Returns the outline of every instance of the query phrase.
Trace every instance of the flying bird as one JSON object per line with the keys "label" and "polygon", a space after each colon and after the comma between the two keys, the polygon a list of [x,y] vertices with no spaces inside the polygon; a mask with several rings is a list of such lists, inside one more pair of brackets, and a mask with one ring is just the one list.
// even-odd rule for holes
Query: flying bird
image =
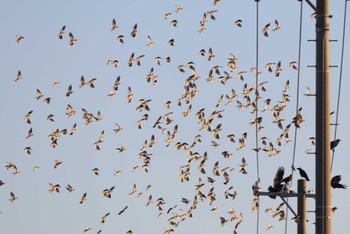
{"label": "flying bird", "polygon": [[347,187],[347,185],[341,184],[340,183],[342,177],[340,176],[342,175],[338,175],[334,176],[331,180],[331,187],[334,188],[346,189]]}
{"label": "flying bird", "polygon": [[[269,192],[282,192],[283,187],[282,182],[284,174],[285,167],[280,167],[278,168],[273,180],[273,185],[268,187]],[[275,196],[269,196],[270,198],[274,199],[277,197]]]}
{"label": "flying bird", "polygon": [[242,20],[238,19],[239,20],[234,21],[234,25],[239,26],[237,27],[242,27]]}
{"label": "flying bird", "polygon": [[24,39],[24,36],[19,34],[17,35],[16,36],[16,42],[18,43]]}
{"label": "flying bird", "polygon": [[116,22],[115,18],[112,19],[112,24],[111,31],[113,31],[119,27]]}
{"label": "flying bird", "polygon": [[136,23],[133,27],[133,28],[130,34],[132,37],[136,37],[137,31],[138,33],[137,25]]}
{"label": "flying bird", "polygon": [[262,32],[265,37],[266,37],[270,36],[268,35],[268,31],[270,24],[269,22],[268,24],[266,24],[262,30]]}
{"label": "flying bird", "polygon": [[69,33],[69,45],[71,46],[75,45],[74,44],[77,40],[70,31]]}
{"label": "flying bird", "polygon": [[65,32],[66,25],[63,25],[58,34],[58,38],[61,39],[62,39]]}

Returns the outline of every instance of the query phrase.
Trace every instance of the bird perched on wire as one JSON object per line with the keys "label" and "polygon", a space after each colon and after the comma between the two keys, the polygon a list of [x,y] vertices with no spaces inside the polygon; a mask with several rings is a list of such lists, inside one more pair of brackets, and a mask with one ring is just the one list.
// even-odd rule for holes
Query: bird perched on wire
{"label": "bird perched on wire", "polygon": [[342,177],[340,176],[342,175],[338,175],[334,176],[331,180],[331,184],[332,188],[337,188],[346,189],[347,187],[346,185],[342,184],[339,183]]}
{"label": "bird perched on wire", "polygon": [[330,148],[333,152],[336,147],[337,147],[341,140],[340,139],[336,139],[336,140],[330,142]]}
{"label": "bird perched on wire", "polygon": [[298,167],[297,170],[299,170],[300,176],[306,179],[306,181],[310,181],[308,175],[307,174],[302,168]]}

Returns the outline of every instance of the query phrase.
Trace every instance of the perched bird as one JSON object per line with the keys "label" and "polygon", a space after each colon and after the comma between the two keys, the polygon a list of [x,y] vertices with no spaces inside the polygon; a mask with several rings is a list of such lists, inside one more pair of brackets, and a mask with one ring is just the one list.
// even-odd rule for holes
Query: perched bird
{"label": "perched bird", "polygon": [[346,189],[347,187],[346,185],[342,184],[340,184],[341,178],[342,178],[341,175],[338,175],[334,176],[331,180],[331,187],[334,188]]}
{"label": "perched bird", "polygon": [[336,140],[330,142],[330,148],[333,152],[336,147],[337,147],[341,140],[340,139],[336,139]]}
{"label": "perched bird", "polygon": [[300,176],[306,179],[306,181],[310,181],[308,176],[307,173],[301,168],[299,167],[295,169],[299,170]]}

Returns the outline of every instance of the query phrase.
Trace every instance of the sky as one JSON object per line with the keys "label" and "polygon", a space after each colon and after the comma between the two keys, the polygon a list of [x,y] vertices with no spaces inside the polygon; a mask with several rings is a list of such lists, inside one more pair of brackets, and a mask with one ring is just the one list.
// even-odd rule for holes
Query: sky
{"label": "sky", "polygon": [[[315,71],[311,66],[315,64],[315,43],[308,41],[315,39],[315,19],[309,16],[314,12],[307,4],[303,4],[300,66],[294,69],[289,66],[290,62],[298,60],[300,20],[300,1],[259,1],[258,51],[256,49],[256,1],[222,0],[214,4],[212,0],[114,1],[27,1],[15,0],[0,2],[2,36],[0,40],[0,73],[1,77],[0,100],[2,109],[0,117],[0,144],[2,151],[0,158],[0,233],[94,233],[128,233],[165,233],[173,229],[174,233],[244,233],[281,233],[295,233],[297,227],[290,210],[285,221],[273,216],[282,200],[259,197],[259,212],[252,210],[254,197],[251,185],[260,177],[262,191],[266,191],[279,167],[285,167],[285,176],[290,175],[295,147],[294,166],[303,168],[309,175],[308,190],[315,189],[315,155],[304,153],[309,146],[312,153],[315,148],[308,140],[315,135],[315,97],[305,96],[307,88],[315,92]],[[341,183],[350,184],[347,130],[350,126],[348,105],[344,102],[350,98],[345,88],[349,86],[349,39],[345,36],[344,63],[337,136],[341,141],[335,152],[332,175],[342,175]],[[340,65],[344,6],[344,1],[332,1],[330,8],[332,14],[330,36],[339,42],[331,42],[331,65]],[[333,233],[342,233],[347,230],[348,190],[332,190],[332,206],[339,208],[332,216]],[[261,129],[256,136],[255,125],[250,123],[256,116],[251,103],[255,102],[256,72],[250,70],[255,67],[258,52],[258,81],[264,88],[258,87],[258,116],[262,118]],[[331,110],[336,111],[340,68],[331,68]],[[295,125],[291,124],[297,108],[297,88],[298,72],[300,72],[299,105],[303,119],[295,141]],[[315,200],[307,199],[308,233],[314,232]],[[273,106],[286,105],[280,114],[282,129],[274,123]],[[263,150],[271,143],[280,153],[270,156]],[[200,120],[197,113],[202,113],[206,122],[213,116],[209,131]],[[284,134],[280,146],[275,142],[290,123],[288,138]],[[55,129],[59,132],[55,148],[49,136]],[[295,171],[291,189],[295,191],[299,174]],[[291,198],[288,203],[296,212],[297,208],[296,198]],[[87,82],[93,79],[93,88],[88,85],[81,86],[82,75]],[[205,30],[199,32],[204,13],[206,17]],[[69,117],[66,112],[69,104],[76,113]],[[138,129],[137,123],[146,113],[148,117]],[[260,31],[269,23],[268,38]],[[50,191],[50,184],[60,186],[59,192]],[[246,160],[245,174],[241,172],[242,157]],[[137,109],[142,101],[147,101],[148,108]],[[276,78],[275,71],[279,61],[282,70]],[[63,25],[65,29],[62,40],[57,37]],[[73,45],[69,45],[69,32],[76,40]],[[219,168],[219,176],[212,173],[215,163]],[[198,169],[206,154],[203,173]],[[114,187],[109,198],[102,192]],[[83,108],[92,121],[86,124]],[[127,102],[128,88],[132,90],[132,99]],[[236,212],[237,217],[231,221],[230,210]],[[270,62],[273,72],[269,72],[264,66]],[[74,187],[74,192],[67,192],[68,183]],[[335,126],[331,125],[331,138],[334,139]],[[281,28],[273,31],[275,19]],[[108,64],[108,60],[117,60],[116,66]],[[230,141],[227,136],[235,134],[235,142]],[[137,24],[136,36],[132,38],[131,33]],[[116,123],[123,129],[118,132],[114,131]],[[233,23],[238,20],[242,20],[242,28]],[[227,66],[234,57],[234,69]],[[112,89],[119,76],[119,88]],[[30,124],[23,117],[30,112]],[[113,18],[118,27],[111,31]],[[25,37],[16,43],[16,34]],[[69,85],[74,93],[66,96]],[[70,130],[76,123],[76,131],[70,135]],[[245,146],[239,147],[239,140],[243,138]],[[181,182],[181,171],[188,172]],[[228,173],[229,181],[225,183],[224,172]],[[11,192],[18,198],[10,202]],[[124,44],[116,39],[124,35]],[[128,62],[133,53],[134,59],[129,67]],[[31,128],[34,136],[26,138]],[[79,204],[84,193],[87,200]],[[20,70],[22,79],[15,81]],[[283,94],[289,100],[281,103]],[[100,218],[109,213],[102,224]],[[155,43],[149,46],[148,36]],[[37,98],[37,89],[44,97]],[[225,190],[232,195],[225,199]],[[135,59],[141,55],[140,65]],[[262,143],[261,138],[266,139],[267,146]],[[250,91],[244,95],[244,86]],[[232,98],[232,89],[238,95]],[[29,155],[25,150],[28,146],[31,150]],[[185,72],[178,71],[181,64]],[[247,106],[240,109],[239,102]],[[174,138],[167,143],[168,135]],[[252,149],[261,148],[258,154]],[[215,138],[215,128],[220,135]],[[135,184],[137,192],[131,193]],[[336,113],[330,119],[335,122]],[[98,168],[98,176],[92,171]],[[144,162],[145,154],[150,161]],[[214,56],[208,57],[210,49]],[[199,53],[204,48],[204,57]],[[154,61],[159,56],[159,65]],[[243,79],[237,76],[242,71]],[[53,114],[52,121],[47,118]],[[168,42],[174,40],[173,46]]]}

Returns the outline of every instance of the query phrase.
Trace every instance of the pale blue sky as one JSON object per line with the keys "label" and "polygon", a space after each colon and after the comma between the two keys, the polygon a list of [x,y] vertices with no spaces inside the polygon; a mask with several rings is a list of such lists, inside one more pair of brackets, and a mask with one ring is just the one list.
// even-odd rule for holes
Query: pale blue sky
{"label": "pale blue sky", "polygon": [[[248,70],[255,65],[256,2],[252,0],[222,0],[214,6],[211,0],[113,1],[1,1],[0,73],[1,77],[0,96],[2,111],[0,117],[1,137],[0,178],[5,184],[0,187],[0,233],[82,233],[86,227],[91,227],[90,233],[126,233],[129,229],[136,233],[161,233],[172,227],[176,233],[232,233],[238,220],[230,221],[221,227],[219,217],[230,218],[228,211],[232,208],[244,217],[237,233],[256,233],[256,213],[251,211],[253,196],[251,187],[257,178],[255,146],[255,127],[248,123],[256,116],[251,113],[251,107],[238,111],[236,100],[246,103],[242,93],[243,85],[255,87],[255,73]],[[259,112],[264,128],[259,134],[259,138],[265,136],[274,144],[281,131],[273,122],[273,116],[268,112],[261,113],[265,99],[271,98],[270,109],[280,101],[286,80],[290,82],[288,93],[290,101],[281,115],[284,128],[291,122],[295,114],[297,71],[288,67],[288,63],[298,58],[299,13],[300,1],[270,1],[260,1],[259,40],[259,67],[262,72],[258,83],[266,81],[266,92],[260,91]],[[314,135],[315,116],[314,98],[304,96],[307,87],[314,91],[315,78],[314,69],[306,67],[315,63],[314,43],[306,41],[315,37],[314,20],[310,16],[312,9],[304,3],[300,91],[300,104],[305,121],[298,132],[295,165],[306,169],[311,180],[307,185],[309,190],[315,187],[314,156],[305,154],[306,147],[314,148],[307,140]],[[344,70],[338,136],[342,141],[337,149],[332,175],[342,174],[344,184],[350,184],[347,130],[350,126],[348,107],[349,94],[346,89],[349,85],[349,39],[345,43]],[[264,191],[270,185],[278,166],[285,166],[287,176],[291,170],[294,130],[292,125],[289,137],[292,143],[278,147],[282,152],[272,158],[260,150],[259,157],[261,185]],[[331,65],[339,65],[340,59],[344,1],[331,2],[331,38],[340,40],[331,44]],[[179,169],[187,164],[188,152],[174,148],[177,142],[187,142],[190,146],[198,133],[203,139],[193,147],[192,152],[203,156],[205,151],[209,155],[205,165],[206,174],[201,174],[197,169],[201,160],[191,162],[189,182],[180,183]],[[175,228],[166,222],[174,215],[166,210],[177,205],[172,211],[178,214],[189,209],[193,201],[199,178],[205,183],[201,190],[205,196],[213,186],[217,199],[211,207],[207,199],[198,202],[192,218],[188,217]],[[347,229],[348,191],[332,191],[332,205],[339,208],[333,216],[333,233],[343,233]],[[265,208],[276,208],[282,200],[260,197],[260,233],[265,233],[268,224],[274,225],[269,233],[284,233],[285,222],[272,217],[272,212],[264,213]],[[191,75],[191,70],[185,66],[185,73],[178,72],[177,66],[191,62],[200,77],[195,83],[199,91],[190,103],[175,104],[184,93],[185,80]],[[204,107],[205,119],[215,110],[223,110],[223,118],[213,119],[212,130],[221,122],[220,139],[215,139],[210,132],[203,130],[195,114]],[[137,157],[145,140],[150,141],[153,134],[156,142],[154,146],[146,149],[152,158],[147,173],[142,170],[143,161]],[[56,149],[51,148],[48,136],[55,129],[69,129],[77,122],[76,132],[72,135],[60,135]],[[209,70],[218,64],[221,74],[226,71],[233,77],[224,85],[219,83],[215,73],[213,82],[207,82]],[[333,68],[331,75],[331,111],[336,109],[339,68]],[[231,166],[230,182],[225,186],[223,176],[214,176],[211,171],[218,160],[220,169]],[[82,107],[95,116],[99,110],[103,119],[86,126],[82,116]],[[173,111],[170,117],[175,120],[168,125],[161,119],[163,131],[152,127],[158,117]],[[215,21],[209,18],[204,33],[198,33],[203,13],[214,10]],[[282,72],[278,78],[264,68],[266,63],[282,63]],[[141,59],[141,66],[128,67],[127,63],[132,53],[145,56]],[[233,72],[226,66],[230,53],[237,57],[237,71]],[[79,89],[81,75],[87,80],[96,78],[94,90],[88,86]],[[149,100],[150,111],[138,112],[136,108],[140,99]],[[178,124],[178,132],[170,146],[166,147],[167,131],[173,132],[174,126]],[[224,199],[224,191],[232,185],[237,194],[236,200]],[[152,67],[158,76],[156,84],[147,83],[146,78]],[[118,75],[121,83],[114,97],[107,97]],[[210,47],[216,56],[210,61],[197,52],[204,48],[207,53]],[[52,100],[49,105],[35,98],[37,89]],[[163,214],[159,217],[155,202],[160,197],[164,199]],[[248,135],[244,148],[238,151],[238,140],[245,131]],[[296,224],[290,220],[293,216],[289,211],[288,222],[288,233],[296,233]],[[308,232],[314,232],[314,213],[308,213]],[[6,170],[5,165],[10,160],[21,172],[14,177],[12,169]],[[225,95],[231,95],[232,88],[238,95],[229,105],[225,105]],[[104,135],[99,151],[92,147],[103,129]],[[242,156],[246,159],[248,174],[239,173]],[[61,185],[60,193],[49,193],[49,183]],[[136,123],[146,112],[150,118],[142,123],[142,129],[137,129]],[[101,191],[115,186],[111,199],[105,198]],[[75,109],[76,114],[69,118],[65,113],[68,103]],[[271,23],[268,37],[264,37],[260,31],[267,23]],[[22,117],[32,109],[31,124],[27,124]],[[56,36],[63,25],[67,25],[62,41]],[[135,183],[142,196],[129,195]],[[134,95],[129,104],[126,98],[129,85]],[[130,33],[136,23],[138,27],[137,37],[131,38]],[[77,40],[73,46],[69,46],[69,31]],[[118,60],[118,68],[106,64],[109,59]],[[113,130],[115,122],[124,129],[116,135]],[[282,28],[274,32],[272,30],[276,18]],[[67,98],[65,94],[69,85],[73,86],[73,94]],[[230,142],[225,136],[235,133],[236,143]],[[246,71],[243,82],[236,76],[239,71]],[[119,27],[115,31],[110,30],[114,17]],[[9,202],[11,191],[19,198],[13,203]],[[295,173],[292,187],[295,191],[299,174]],[[308,198],[308,210],[314,210],[314,201]],[[232,23],[239,18],[243,21],[241,29]],[[153,39],[155,45],[147,47],[147,35]],[[64,187],[71,184],[76,190],[70,194]],[[83,193],[87,193],[86,203],[78,204]],[[232,152],[232,157],[224,159],[222,151]],[[124,45],[116,40],[117,35],[124,35]],[[27,155],[23,149],[29,146],[33,149],[31,155]],[[56,170],[53,166],[55,159],[63,162]],[[221,94],[224,98],[219,107],[214,107]],[[15,82],[18,70],[22,72],[22,80]],[[182,116],[190,104],[192,109],[187,117]],[[150,194],[154,202],[150,206],[145,205]],[[104,224],[99,221],[106,213],[110,213]],[[17,34],[22,34],[25,38],[16,44]],[[35,136],[25,139],[31,127]],[[161,56],[160,66],[153,61],[156,56]],[[121,175],[113,176],[115,168],[122,170]],[[125,145],[126,151],[119,153],[116,148]],[[170,109],[163,107],[166,101],[172,101]],[[208,176],[216,180],[214,186],[207,181]],[[291,199],[290,205],[296,210],[296,199]],[[180,201],[185,197],[192,202],[186,205]],[[177,28],[170,25],[171,20],[178,20]],[[174,47],[166,44],[171,38],[175,40]],[[210,141],[215,141],[221,145],[214,149]],[[47,120],[48,114],[53,114],[55,122]],[[90,171],[99,167],[99,177]],[[184,9],[175,14],[176,4]],[[164,12],[171,12],[171,16],[165,20]],[[125,206],[129,208],[121,215],[117,215]],[[167,56],[171,57],[171,63],[164,61]],[[55,80],[59,81],[58,86],[52,86]],[[34,166],[39,166],[39,171],[33,171]],[[133,172],[134,164],[140,168]],[[254,101],[254,91],[249,95]],[[153,188],[145,190],[150,183]]]}

